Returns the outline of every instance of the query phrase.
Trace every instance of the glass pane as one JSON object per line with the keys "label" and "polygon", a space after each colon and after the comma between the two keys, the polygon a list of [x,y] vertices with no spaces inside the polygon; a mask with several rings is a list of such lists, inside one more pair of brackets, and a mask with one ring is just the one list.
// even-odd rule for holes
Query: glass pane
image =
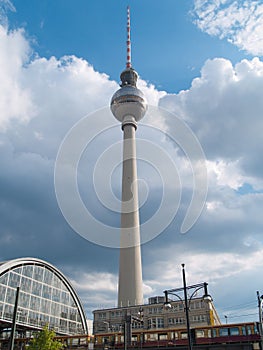
{"label": "glass pane", "polygon": [[44,268],[43,268],[39,266],[35,266],[34,271],[33,277],[34,279],[39,281],[43,281],[44,273]]}
{"label": "glass pane", "polygon": [[22,292],[20,292],[19,297],[19,306],[23,307],[24,308],[28,308],[29,306],[29,298],[30,298],[29,294]]}
{"label": "glass pane", "polygon": [[16,291],[15,289],[7,288],[6,299],[6,303],[8,303],[14,305],[15,301]]}
{"label": "glass pane", "polygon": [[6,287],[2,285],[0,285],[0,300],[4,302],[5,300]]}
{"label": "glass pane", "polygon": [[6,285],[7,285],[8,281],[8,273],[6,273],[0,277],[0,283]]}
{"label": "glass pane", "polygon": [[237,327],[231,327],[230,330],[230,335],[235,336],[235,335],[239,335],[239,328]]}
{"label": "glass pane", "polygon": [[42,284],[38,283],[40,282],[34,281],[33,280],[32,287],[32,291],[31,293],[38,296],[41,296],[42,288]]}
{"label": "glass pane", "polygon": [[53,287],[52,292],[52,299],[53,301],[60,302],[61,295],[61,291],[57,289],[54,289]]}
{"label": "glass pane", "polygon": [[31,265],[25,265],[27,266],[23,266],[23,275],[28,276],[26,277],[31,277],[32,279],[33,271],[33,266]]}
{"label": "glass pane", "polygon": [[53,282],[53,286],[56,288],[61,289],[61,281],[58,277],[54,275]]}
{"label": "glass pane", "polygon": [[14,269],[13,268],[13,272],[17,272],[15,273],[20,274],[22,273],[22,267],[18,267]]}
{"label": "glass pane", "polygon": [[50,299],[51,299],[51,291],[52,291],[51,287],[47,286],[48,285],[43,285],[43,289],[42,294],[43,298]]}
{"label": "glass pane", "polygon": [[38,311],[40,308],[40,301],[41,299],[35,296],[31,296],[30,305],[30,309],[33,310]]}
{"label": "glass pane", "polygon": [[22,277],[21,281],[21,285],[20,287],[21,291],[26,291],[24,292],[30,293],[31,291],[32,280],[26,277]]}
{"label": "glass pane", "polygon": [[21,276],[11,271],[9,277],[9,284],[8,282],[9,286],[10,286],[15,288],[20,286],[20,280]]}
{"label": "glass pane", "polygon": [[45,269],[44,277],[43,282],[50,286],[52,285],[53,281],[53,275],[51,271],[47,269]]}
{"label": "glass pane", "polygon": [[228,328],[222,328],[220,329],[219,330],[219,336],[228,336]]}

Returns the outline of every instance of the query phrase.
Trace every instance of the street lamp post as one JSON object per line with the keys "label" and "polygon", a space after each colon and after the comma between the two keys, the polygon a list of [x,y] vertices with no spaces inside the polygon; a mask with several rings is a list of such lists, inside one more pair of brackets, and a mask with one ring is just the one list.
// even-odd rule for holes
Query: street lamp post
{"label": "street lamp post", "polygon": [[10,338],[8,349],[9,350],[13,350],[14,348],[14,343],[16,327],[16,322],[18,310],[19,293],[20,289],[19,286],[18,288],[17,286],[16,293],[14,308],[13,315],[12,326]]}
{"label": "street lamp post", "polygon": [[[171,307],[171,304],[169,303],[168,296],[170,294],[175,296],[184,303],[185,307],[186,323],[187,328],[188,346],[188,350],[192,350],[192,341],[190,325],[189,314],[189,309],[190,303],[193,297],[200,289],[204,289],[204,291],[203,300],[208,302],[212,301],[212,297],[208,294],[208,290],[207,288],[208,284],[206,282],[189,286],[188,287],[186,283],[185,268],[185,264],[181,264],[182,270],[183,288],[179,288],[175,289],[167,290],[164,291],[165,297],[165,303],[164,303],[167,308]],[[183,291],[184,293],[184,298],[183,300],[179,294],[178,296],[178,293]],[[193,290],[192,294],[188,298],[187,292],[191,290]]]}
{"label": "street lamp post", "polygon": [[263,318],[262,311],[263,313],[263,295],[260,296],[260,294],[258,290],[257,292],[258,303],[259,315],[259,325],[260,341],[260,348],[263,349],[263,328],[262,324]]}
{"label": "street lamp post", "polygon": [[135,322],[140,324],[141,326],[143,323],[143,309],[140,307],[138,314],[139,317],[132,315],[127,315],[127,313],[126,313],[124,321],[124,349],[127,350],[127,346],[131,346],[132,340],[132,322]]}
{"label": "street lamp post", "polygon": [[188,304],[187,289],[186,283],[185,270],[185,264],[182,264],[182,272],[183,282],[184,296],[185,304],[186,322],[187,327],[188,341],[188,348],[191,349],[192,349],[192,343],[190,327],[189,316],[189,308]]}

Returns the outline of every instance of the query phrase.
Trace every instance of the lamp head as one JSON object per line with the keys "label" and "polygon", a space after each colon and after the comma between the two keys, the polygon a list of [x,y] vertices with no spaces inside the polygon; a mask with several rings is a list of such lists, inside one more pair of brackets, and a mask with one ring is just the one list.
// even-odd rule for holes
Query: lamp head
{"label": "lamp head", "polygon": [[165,302],[164,304],[164,308],[167,310],[171,309],[172,307],[170,303],[169,302]]}
{"label": "lamp head", "polygon": [[203,301],[207,303],[214,301],[213,300],[211,296],[212,295],[206,294],[203,296]]}

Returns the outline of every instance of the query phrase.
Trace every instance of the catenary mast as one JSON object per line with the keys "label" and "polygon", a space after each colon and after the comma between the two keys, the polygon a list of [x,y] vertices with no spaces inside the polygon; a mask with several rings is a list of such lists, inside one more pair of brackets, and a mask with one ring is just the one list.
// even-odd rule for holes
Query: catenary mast
{"label": "catenary mast", "polygon": [[119,268],[118,301],[118,307],[143,304],[142,275],[140,238],[140,226],[137,178],[136,149],[135,132],[137,128],[137,123],[145,115],[147,108],[147,104],[143,94],[136,86],[138,75],[136,71],[132,68],[131,59],[130,20],[130,10],[128,6],[127,11],[127,57],[126,68],[120,75],[121,81],[120,88],[113,96],[111,102],[111,110],[116,119],[121,122],[123,133],[122,194],[121,221],[120,253]]}

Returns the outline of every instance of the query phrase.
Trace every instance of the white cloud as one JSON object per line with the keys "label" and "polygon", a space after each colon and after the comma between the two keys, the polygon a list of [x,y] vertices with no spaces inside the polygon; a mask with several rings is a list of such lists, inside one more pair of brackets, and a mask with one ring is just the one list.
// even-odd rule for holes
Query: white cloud
{"label": "white cloud", "polygon": [[[218,58],[213,60],[208,60],[202,69],[200,77],[193,80],[191,88],[176,95],[171,94],[163,97],[160,101],[160,105],[171,110],[176,114],[186,120],[198,137],[209,161],[218,161],[223,160],[228,166],[228,179],[230,175],[230,163],[233,171],[232,182],[236,180],[236,186],[241,185],[241,178],[249,177],[258,187],[258,181],[262,183],[262,165],[258,154],[263,152],[263,145],[261,141],[261,131],[263,127],[262,115],[263,111],[263,101],[261,97],[261,93],[263,86],[263,64],[257,57],[250,61],[244,60],[238,63],[233,67],[230,61]],[[167,120],[168,127],[173,128],[173,121]]]}
{"label": "white cloud", "polygon": [[13,31],[8,33],[6,28],[0,25],[0,64],[1,68],[0,73],[1,86],[0,87],[0,130],[6,129],[10,123],[11,120],[15,120],[19,122],[26,123],[35,115],[35,112],[32,100],[30,89],[27,88],[24,81],[24,73],[25,69],[24,67],[28,59],[30,48],[22,30]]}
{"label": "white cloud", "polygon": [[217,36],[221,39],[226,39],[233,44],[242,50],[244,50],[253,55],[263,55],[263,4],[257,1],[239,0],[235,1],[229,0],[213,1],[215,0],[195,0],[193,13],[195,18],[196,25],[203,31],[213,36]]}
{"label": "white cloud", "polygon": [[80,291],[91,292],[98,291],[102,292],[109,291],[116,291],[117,282],[117,278],[115,275],[108,273],[103,272],[101,273],[82,273],[80,277],[77,273],[74,280],[73,278],[72,282],[75,288],[76,288]]}

